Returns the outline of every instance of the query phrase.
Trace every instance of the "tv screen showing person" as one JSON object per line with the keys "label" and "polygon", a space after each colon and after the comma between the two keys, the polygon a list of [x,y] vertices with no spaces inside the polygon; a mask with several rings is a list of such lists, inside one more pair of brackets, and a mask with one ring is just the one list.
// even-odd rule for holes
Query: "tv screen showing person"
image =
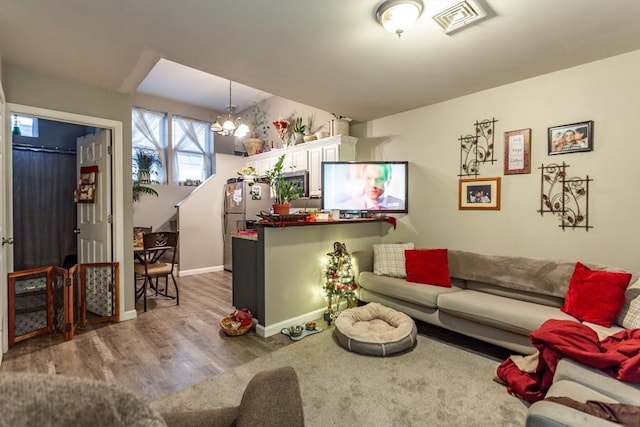
{"label": "tv screen showing person", "polygon": [[323,174],[323,208],[328,209],[338,209],[346,211],[385,211],[406,212],[407,176],[407,162],[362,162],[358,163],[329,163],[324,165]]}

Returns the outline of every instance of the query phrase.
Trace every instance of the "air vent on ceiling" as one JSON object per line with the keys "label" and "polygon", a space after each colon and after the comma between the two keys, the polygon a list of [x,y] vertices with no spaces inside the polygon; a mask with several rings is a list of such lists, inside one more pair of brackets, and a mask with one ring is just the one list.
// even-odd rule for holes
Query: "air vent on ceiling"
{"label": "air vent on ceiling", "polygon": [[436,22],[447,34],[466,26],[471,23],[479,20],[485,17],[486,13],[477,3],[472,0],[466,0],[453,6],[432,17]]}

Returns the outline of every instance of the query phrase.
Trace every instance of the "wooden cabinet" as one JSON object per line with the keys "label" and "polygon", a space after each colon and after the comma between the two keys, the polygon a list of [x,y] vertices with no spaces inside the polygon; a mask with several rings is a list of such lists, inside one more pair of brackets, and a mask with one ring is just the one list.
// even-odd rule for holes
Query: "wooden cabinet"
{"label": "wooden cabinet", "polygon": [[280,156],[284,154],[283,170],[288,172],[292,170],[296,171],[309,170],[309,195],[318,198],[321,194],[322,161],[353,161],[356,157],[356,150],[357,138],[343,135],[339,135],[305,143],[284,149],[276,150],[248,157],[246,164],[255,168],[259,176],[263,176],[268,170],[272,169]]}

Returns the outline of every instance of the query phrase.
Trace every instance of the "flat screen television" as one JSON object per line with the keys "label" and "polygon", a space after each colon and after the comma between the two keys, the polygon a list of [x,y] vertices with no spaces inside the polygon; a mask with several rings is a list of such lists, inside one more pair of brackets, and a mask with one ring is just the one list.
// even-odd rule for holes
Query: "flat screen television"
{"label": "flat screen television", "polygon": [[408,161],[356,161],[352,162],[322,162],[321,186],[322,206],[324,210],[339,210],[343,212],[367,212],[408,213]]}

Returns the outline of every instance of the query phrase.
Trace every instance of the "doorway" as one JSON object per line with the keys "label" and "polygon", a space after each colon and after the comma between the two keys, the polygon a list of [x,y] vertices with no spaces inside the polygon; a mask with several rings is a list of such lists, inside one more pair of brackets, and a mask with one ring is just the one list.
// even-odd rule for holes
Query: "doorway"
{"label": "doorway", "polygon": [[51,266],[60,266],[67,269],[77,262],[77,209],[73,197],[77,184],[77,138],[95,132],[95,128],[75,124],[32,117],[36,131],[29,135],[12,133],[13,217],[14,254],[13,265],[14,271]]}
{"label": "doorway", "polygon": [[[113,144],[111,154],[113,173],[112,185],[113,201],[112,215],[113,239],[110,247],[113,254],[113,261],[119,262],[122,267],[132,263],[126,261],[132,257],[132,253],[130,233],[125,233],[129,238],[125,240],[124,219],[124,212],[123,157],[123,123],[119,121],[108,119],[42,108],[8,103],[6,109],[5,124],[10,123],[9,118],[14,113],[21,114],[53,120],[107,129],[111,131]],[[4,182],[0,181],[4,194],[3,200],[5,207],[0,214],[0,223],[5,224],[5,234],[8,239],[12,238],[13,228],[12,184],[11,171],[7,170],[2,178],[7,178]],[[135,309],[127,313],[124,308],[125,295],[128,293],[126,284],[119,297],[118,301],[120,320],[135,318]],[[5,129],[4,149],[5,157],[4,165],[7,169],[11,167],[11,146],[10,129]],[[0,307],[7,307],[7,285],[6,276],[4,272],[0,278]],[[12,271],[13,261],[13,251],[5,246],[6,250],[5,255],[2,260],[2,271],[7,272]],[[3,351],[7,350],[8,336],[6,327],[7,321],[7,312],[3,309],[2,318]],[[130,267],[120,268],[118,275],[121,284],[126,283],[125,276]],[[125,246],[127,241],[129,245]]]}

